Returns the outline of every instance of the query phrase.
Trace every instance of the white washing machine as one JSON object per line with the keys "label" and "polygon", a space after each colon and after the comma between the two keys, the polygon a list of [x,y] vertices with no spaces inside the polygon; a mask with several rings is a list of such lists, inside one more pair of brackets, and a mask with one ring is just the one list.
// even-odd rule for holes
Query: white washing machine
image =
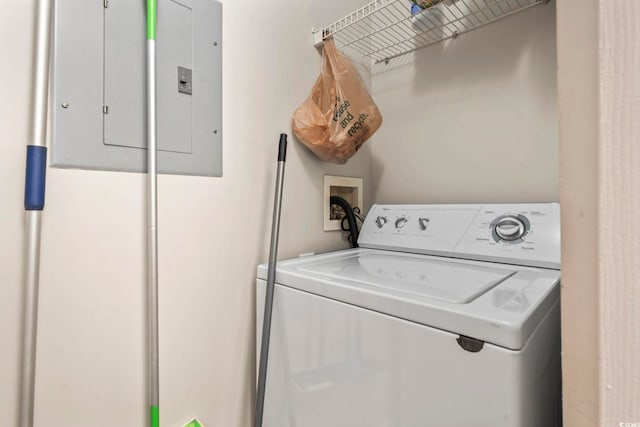
{"label": "white washing machine", "polygon": [[[369,212],[359,238],[360,248],[282,261],[278,263],[265,406],[264,427],[560,427],[561,423],[560,320],[560,243],[559,206],[555,204],[514,204],[510,205],[375,205]],[[260,334],[267,267],[258,266],[258,338]]]}

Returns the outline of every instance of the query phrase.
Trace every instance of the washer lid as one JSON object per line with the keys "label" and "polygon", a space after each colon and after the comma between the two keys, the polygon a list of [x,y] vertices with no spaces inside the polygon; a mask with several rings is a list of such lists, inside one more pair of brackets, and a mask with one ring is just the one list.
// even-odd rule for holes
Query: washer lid
{"label": "washer lid", "polygon": [[[277,284],[438,329],[484,341],[509,349],[516,350],[523,348],[529,337],[559,298],[560,271],[554,270],[425,255],[358,248],[350,250],[304,257],[278,262],[276,274]],[[258,267],[258,279],[267,279],[267,264]]]}
{"label": "washer lid", "polygon": [[398,255],[371,253],[365,253],[337,259],[326,259],[299,267],[299,271],[311,273],[337,280],[344,280],[382,289],[388,293],[397,293],[404,296],[426,297],[457,304],[468,303],[517,272],[513,270],[470,265],[454,261],[428,260]]}

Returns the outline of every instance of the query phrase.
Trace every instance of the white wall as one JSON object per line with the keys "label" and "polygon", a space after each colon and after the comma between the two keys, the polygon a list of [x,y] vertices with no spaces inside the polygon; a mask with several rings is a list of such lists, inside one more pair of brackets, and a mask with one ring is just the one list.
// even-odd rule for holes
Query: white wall
{"label": "white wall", "polygon": [[[600,318],[600,425],[613,425],[640,421],[640,366],[638,359],[640,347],[640,224],[637,219],[640,208],[640,144],[640,101],[640,56],[640,30],[637,25],[640,20],[640,4],[633,0],[619,0],[612,2],[600,1],[599,44],[600,82],[598,94],[600,103],[599,136],[599,226],[598,241],[600,296],[599,314]],[[620,224],[625,224],[623,233],[614,232]]]}
{"label": "white wall", "polygon": [[381,203],[403,203],[558,201],[558,150],[555,27],[555,1],[545,6],[538,6],[452,40],[423,49],[413,54],[376,66],[373,84],[375,99],[384,116],[384,123],[373,145],[374,201]]}
{"label": "white wall", "polygon": [[640,350],[640,224],[637,219],[640,202],[640,147],[638,143],[640,136],[640,91],[639,58],[640,34],[637,23],[640,19],[640,4],[634,0],[596,0],[588,1],[564,0],[558,4],[558,38],[560,135],[563,260],[563,337],[564,425],[568,427],[633,425],[640,421],[640,366],[637,361]]}
{"label": "white wall", "polygon": [[[563,405],[564,426],[569,427],[599,425],[601,409],[600,394],[603,390],[600,381],[600,291],[598,281],[600,266],[598,260],[599,220],[598,204],[599,172],[599,85],[599,30],[600,1],[564,0],[558,3],[558,53],[559,121],[561,178],[560,193],[562,212],[562,305]],[[577,7],[582,11],[578,16],[575,12]]]}
{"label": "white wall", "polygon": [[[318,73],[320,57],[311,44],[311,27],[323,25],[360,4],[360,0],[300,1],[274,0],[267,2],[224,1],[224,178],[162,176],[159,181],[160,213],[161,417],[165,426],[179,426],[191,416],[199,416],[208,426],[249,426],[253,410],[254,368],[254,291],[255,265],[266,260],[274,184],[278,133],[289,130],[291,113],[305,98]],[[44,214],[35,418],[37,426],[60,427],[142,426],[147,413],[145,394],[145,183],[143,175],[135,174],[49,169],[47,185],[47,206]],[[1,0],[5,13],[0,14],[0,50],[4,59],[0,74],[4,84],[0,117],[0,426],[15,426],[22,285],[23,198],[24,162],[28,125],[34,0]],[[288,258],[302,252],[332,250],[348,246],[338,233],[322,233],[322,176],[327,173],[365,178],[365,204],[369,204],[370,147],[365,147],[345,167],[322,164],[299,143],[291,141],[287,166],[280,255]]]}

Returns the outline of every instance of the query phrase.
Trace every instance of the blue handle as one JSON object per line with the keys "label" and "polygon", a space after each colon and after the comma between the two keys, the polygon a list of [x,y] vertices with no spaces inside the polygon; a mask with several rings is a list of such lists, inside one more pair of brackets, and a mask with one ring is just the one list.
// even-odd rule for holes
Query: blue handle
{"label": "blue handle", "polygon": [[44,209],[45,201],[46,168],[47,148],[42,146],[37,146],[29,145],[27,148],[27,158],[25,184],[25,198],[24,200],[25,210],[30,211],[38,210],[41,211]]}

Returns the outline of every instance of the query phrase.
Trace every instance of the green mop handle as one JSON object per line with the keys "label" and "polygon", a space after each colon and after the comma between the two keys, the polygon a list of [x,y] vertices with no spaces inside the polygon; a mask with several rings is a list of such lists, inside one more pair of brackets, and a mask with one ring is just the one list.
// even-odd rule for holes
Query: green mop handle
{"label": "green mop handle", "polygon": [[147,0],[147,39],[155,41],[156,37],[156,0]]}
{"label": "green mop handle", "polygon": [[157,145],[156,122],[156,48],[155,44],[156,34],[156,0],[147,0],[147,105],[148,197],[148,315],[149,393],[150,417],[151,427],[159,427],[159,351],[158,338],[159,334],[158,297],[158,261],[157,186]]}

